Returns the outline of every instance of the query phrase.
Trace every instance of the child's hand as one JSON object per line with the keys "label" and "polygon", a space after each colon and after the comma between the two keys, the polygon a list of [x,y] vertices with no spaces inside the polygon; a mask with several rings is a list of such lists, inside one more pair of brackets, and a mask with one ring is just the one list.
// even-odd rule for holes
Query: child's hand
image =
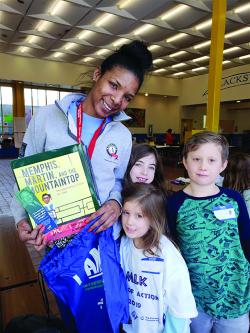
{"label": "child's hand", "polygon": [[100,209],[99,209],[89,217],[89,222],[95,218],[99,217],[99,219],[87,230],[90,232],[97,228],[99,228],[94,232],[98,233],[107,229],[113,225],[118,219],[121,213],[121,208],[119,204],[116,200],[109,200],[103,204]]}

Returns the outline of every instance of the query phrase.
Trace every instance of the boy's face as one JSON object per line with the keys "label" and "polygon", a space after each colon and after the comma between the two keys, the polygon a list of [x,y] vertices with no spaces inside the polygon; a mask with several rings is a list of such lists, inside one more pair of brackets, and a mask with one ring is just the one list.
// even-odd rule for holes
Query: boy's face
{"label": "boy's face", "polygon": [[186,159],[183,159],[183,163],[188,173],[191,182],[201,186],[206,185],[210,185],[214,184],[217,177],[227,166],[227,161],[223,162],[222,160],[221,151],[222,148],[220,146],[213,143],[206,143],[201,145],[197,150],[189,152]]}
{"label": "boy's face", "polygon": [[42,198],[45,203],[48,204],[50,202],[50,198],[52,198],[48,195],[44,196],[42,197],[44,198]]}

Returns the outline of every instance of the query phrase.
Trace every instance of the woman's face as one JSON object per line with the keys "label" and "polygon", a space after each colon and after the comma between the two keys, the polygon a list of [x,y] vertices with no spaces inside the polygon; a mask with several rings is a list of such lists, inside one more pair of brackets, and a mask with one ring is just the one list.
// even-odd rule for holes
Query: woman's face
{"label": "woman's face", "polygon": [[118,112],[125,109],[137,92],[139,87],[139,83],[137,77],[130,71],[121,67],[117,66],[112,69],[106,72],[101,76],[100,70],[98,69],[95,70],[93,80],[94,78],[95,83],[88,96],[85,104],[86,108],[85,112],[90,115],[94,117],[101,118],[105,118]]}
{"label": "woman's face", "polygon": [[152,153],[148,155],[143,157],[136,161],[132,168],[131,169],[129,174],[132,182],[135,183],[144,183],[149,184],[153,182],[155,174],[156,166],[156,160],[155,155]]}

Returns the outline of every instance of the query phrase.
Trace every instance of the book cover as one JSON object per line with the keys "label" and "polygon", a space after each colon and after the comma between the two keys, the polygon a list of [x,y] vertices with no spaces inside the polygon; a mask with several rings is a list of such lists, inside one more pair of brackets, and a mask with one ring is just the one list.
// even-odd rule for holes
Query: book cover
{"label": "book cover", "polygon": [[41,153],[11,161],[11,166],[13,171],[20,191],[15,195],[29,215],[32,228],[42,223],[45,227],[44,231],[48,242],[53,241],[78,232],[86,225],[88,216],[94,212],[99,208],[98,196],[94,180],[88,158],[86,156],[83,146],[78,144]]}

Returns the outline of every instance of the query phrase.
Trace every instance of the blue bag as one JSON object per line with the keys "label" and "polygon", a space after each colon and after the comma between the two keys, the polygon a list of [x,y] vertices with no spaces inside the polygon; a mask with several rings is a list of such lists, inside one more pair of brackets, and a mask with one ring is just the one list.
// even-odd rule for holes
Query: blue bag
{"label": "blue bag", "polygon": [[113,238],[112,232],[112,228],[97,234],[87,231],[90,226],[90,223],[63,249],[55,247],[45,256],[40,265],[40,270],[48,286],[53,292],[57,298],[62,315],[62,318],[68,326],[71,321],[70,314],[72,314],[76,328],[79,333],[119,333],[120,323],[127,323],[129,318],[128,305],[128,297],[125,277],[119,262],[119,250],[116,242]]}

